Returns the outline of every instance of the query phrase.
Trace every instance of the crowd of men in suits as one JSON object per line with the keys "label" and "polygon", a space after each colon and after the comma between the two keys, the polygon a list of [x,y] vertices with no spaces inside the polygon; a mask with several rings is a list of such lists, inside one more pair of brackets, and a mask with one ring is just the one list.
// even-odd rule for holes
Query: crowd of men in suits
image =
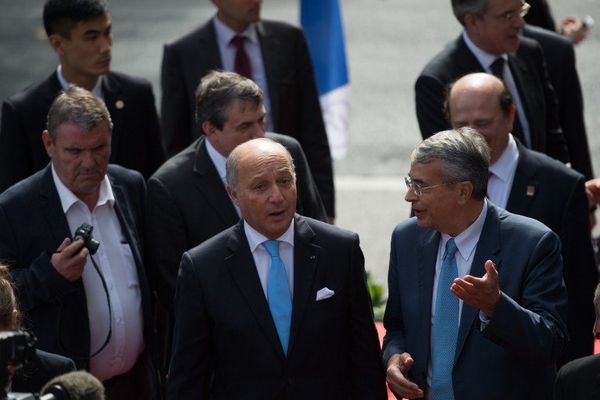
{"label": "crowd of men in suits", "polygon": [[25,327],[37,335],[40,349],[65,356],[103,381],[108,399],[201,398],[330,399],[335,398],[386,399],[385,381],[398,398],[552,399],[557,366],[593,353],[592,327],[597,314],[598,272],[590,235],[590,211],[600,187],[594,179],[583,117],[583,101],[571,42],[558,34],[523,24],[530,5],[520,0],[451,0],[454,14],[465,30],[426,65],[414,85],[417,117],[424,141],[414,150],[406,183],[413,216],[398,225],[392,235],[383,350],[379,347],[358,236],[333,225],[335,215],[332,164],[307,45],[301,30],[285,23],[260,20],[260,1],[213,0],[218,12],[207,23],[164,48],[160,123],[149,82],[111,70],[111,15],[104,0],[46,0],[43,23],[60,65],[46,78],[3,102],[0,130],[0,259],[9,266]]}

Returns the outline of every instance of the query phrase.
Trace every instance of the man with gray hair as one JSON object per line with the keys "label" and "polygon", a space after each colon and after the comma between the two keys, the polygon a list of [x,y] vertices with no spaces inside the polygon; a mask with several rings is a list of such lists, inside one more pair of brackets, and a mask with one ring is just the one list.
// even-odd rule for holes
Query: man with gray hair
{"label": "man with gray hair", "polygon": [[473,72],[489,72],[504,80],[514,99],[517,111],[513,133],[526,147],[539,151],[564,162],[569,161],[569,154],[563,133],[558,118],[557,98],[550,82],[542,50],[538,42],[519,36],[524,25],[523,18],[529,10],[529,5],[521,0],[452,0],[453,13],[465,30],[456,40],[450,43],[425,66],[415,84],[416,111],[421,133],[424,139],[441,130],[450,128],[443,111],[445,92],[449,84],[464,75]]}
{"label": "man with gray hair", "polygon": [[154,329],[152,324],[151,295],[142,258],[142,234],[145,185],[142,174],[108,163],[111,152],[112,121],[104,102],[84,89],[73,86],[56,98],[49,110],[47,129],[42,134],[43,143],[51,162],[42,170],[18,183],[0,195],[0,258],[7,261],[14,279],[19,303],[27,317],[25,323],[36,335],[41,349],[70,357],[78,367],[87,369],[105,384],[108,399],[155,399],[159,396]]}
{"label": "man with gray hair", "polygon": [[168,377],[167,398],[171,400],[205,398],[217,400],[238,399],[279,399],[298,400],[361,399],[384,400],[386,395],[378,341],[365,275],[364,261],[357,234],[296,214],[296,180],[292,158],[283,146],[267,138],[258,138],[238,145],[227,158],[228,192],[240,210],[242,218],[237,224],[183,254],[175,299],[175,325],[171,366]]}
{"label": "man with gray hair", "polygon": [[506,212],[486,200],[489,148],[483,136],[468,127],[453,131],[443,131],[422,142],[412,154],[405,199],[410,202],[415,216],[397,226],[392,236],[388,285],[389,295],[384,320],[386,331],[383,353],[390,389],[397,395],[405,398],[452,399],[551,399],[556,362],[567,342],[566,318],[567,296],[563,281],[559,239],[551,230],[535,220]]}

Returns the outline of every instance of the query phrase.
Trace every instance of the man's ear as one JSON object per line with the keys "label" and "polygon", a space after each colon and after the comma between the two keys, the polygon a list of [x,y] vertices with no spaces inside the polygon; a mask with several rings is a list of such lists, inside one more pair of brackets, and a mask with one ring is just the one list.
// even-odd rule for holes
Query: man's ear
{"label": "man's ear", "polygon": [[237,193],[233,187],[232,185],[228,184],[226,188],[227,191],[229,195],[236,205],[239,207],[239,203]]}
{"label": "man's ear", "polygon": [[218,129],[210,122],[208,121],[204,121],[201,126],[201,128],[205,135],[209,138],[211,138],[211,141],[216,139]]}
{"label": "man's ear", "polygon": [[52,49],[60,56],[61,56],[65,53],[64,52],[63,48],[65,39],[57,33],[53,33],[55,34],[51,34],[48,38],[48,41]]}
{"label": "man's ear", "polygon": [[54,151],[54,145],[51,137],[48,130],[44,130],[41,135],[41,138],[44,146],[49,157],[52,158]]}
{"label": "man's ear", "polygon": [[472,182],[468,181],[463,181],[465,182],[460,182],[456,185],[458,185],[458,192],[459,196],[458,200],[460,204],[465,204],[472,198],[473,190],[473,186]]}

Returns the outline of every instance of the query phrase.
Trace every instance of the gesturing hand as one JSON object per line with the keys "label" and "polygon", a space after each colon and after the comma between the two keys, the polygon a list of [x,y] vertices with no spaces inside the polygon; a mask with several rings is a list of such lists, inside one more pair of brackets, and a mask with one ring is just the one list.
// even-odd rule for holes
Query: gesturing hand
{"label": "gesturing hand", "polygon": [[499,279],[497,271],[494,264],[491,260],[487,260],[484,265],[486,272],[483,277],[479,278],[469,275],[467,275],[462,278],[456,278],[451,286],[451,290],[457,297],[461,299],[467,304],[483,311],[487,317],[492,318],[501,296],[499,286]]}

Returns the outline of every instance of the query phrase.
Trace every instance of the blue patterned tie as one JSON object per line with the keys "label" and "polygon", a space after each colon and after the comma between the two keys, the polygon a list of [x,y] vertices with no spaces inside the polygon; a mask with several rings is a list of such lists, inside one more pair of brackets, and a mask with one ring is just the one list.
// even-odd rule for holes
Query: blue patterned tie
{"label": "blue patterned tie", "polygon": [[455,255],[457,248],[453,238],[447,241],[438,283],[436,303],[432,331],[432,350],[431,354],[432,376],[430,400],[453,400],[454,396],[452,380],[452,372],[454,361],[458,331],[459,302],[457,297],[449,290],[453,281],[458,275]]}
{"label": "blue patterned tie", "polygon": [[268,302],[272,317],[285,355],[287,355],[291,323],[292,305],[290,291],[285,268],[283,263],[279,255],[279,245],[280,241],[274,240],[269,240],[262,243],[264,247],[271,257],[271,265],[268,278],[267,287],[267,294]]}

